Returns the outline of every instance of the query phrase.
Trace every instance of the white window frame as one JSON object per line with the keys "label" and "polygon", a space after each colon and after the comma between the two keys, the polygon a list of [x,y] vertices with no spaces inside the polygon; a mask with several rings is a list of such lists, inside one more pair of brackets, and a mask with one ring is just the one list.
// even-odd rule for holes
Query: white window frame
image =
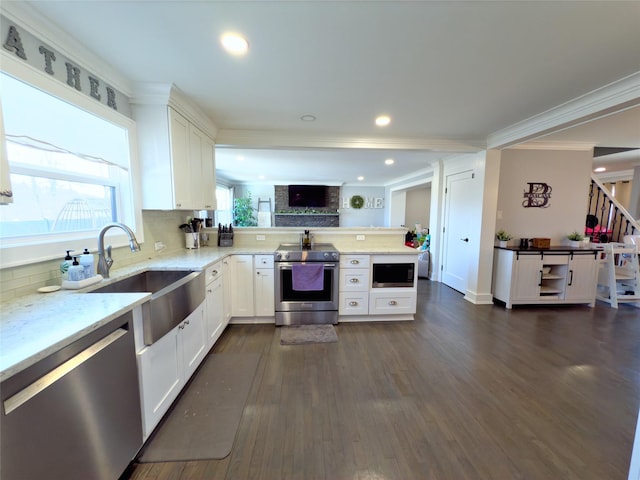
{"label": "white window frame", "polygon": [[[144,235],[141,206],[140,167],[138,152],[137,133],[135,121],[65,85],[57,80],[4,52],[0,52],[0,63],[2,71],[45,92],[127,130],[129,146],[131,188],[133,197],[133,221],[127,224],[134,232],[139,243],[144,243]],[[70,234],[62,240],[49,240],[45,238],[38,242],[29,244],[0,246],[0,269],[16,266],[64,258],[65,250],[72,250],[79,253],[86,248],[95,253],[97,249],[98,237],[95,233],[80,235],[76,232]],[[111,229],[107,232],[105,244],[110,244],[115,248],[129,245],[128,236],[120,229]]]}

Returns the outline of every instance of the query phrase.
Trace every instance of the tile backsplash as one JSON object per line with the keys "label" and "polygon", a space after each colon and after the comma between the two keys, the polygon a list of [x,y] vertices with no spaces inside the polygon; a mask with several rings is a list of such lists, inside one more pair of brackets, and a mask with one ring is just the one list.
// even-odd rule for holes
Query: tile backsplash
{"label": "tile backsplash", "polygon": [[[189,213],[184,211],[163,211],[147,210],[142,212],[144,233],[144,242],[141,246],[141,252],[131,252],[128,247],[113,249],[112,256],[118,266],[126,266],[144,261],[184,247],[184,237],[178,226],[184,222]],[[0,268],[0,301],[4,301],[34,293],[40,287],[51,285],[60,285],[61,281],[59,266],[64,256],[63,251],[61,257],[57,259],[20,266],[5,268]],[[156,241],[162,242],[165,246],[163,250],[156,252],[154,246]]]}

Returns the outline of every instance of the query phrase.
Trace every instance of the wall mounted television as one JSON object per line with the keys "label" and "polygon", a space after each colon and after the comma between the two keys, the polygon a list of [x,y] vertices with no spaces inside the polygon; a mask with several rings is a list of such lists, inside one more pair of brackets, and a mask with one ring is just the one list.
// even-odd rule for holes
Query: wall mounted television
{"label": "wall mounted television", "polygon": [[288,185],[289,207],[325,207],[327,204],[327,186],[321,185]]}

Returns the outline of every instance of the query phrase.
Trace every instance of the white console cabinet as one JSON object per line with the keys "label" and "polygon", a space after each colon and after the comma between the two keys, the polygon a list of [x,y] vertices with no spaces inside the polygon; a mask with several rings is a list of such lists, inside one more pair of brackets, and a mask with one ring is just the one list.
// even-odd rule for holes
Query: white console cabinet
{"label": "white console cabinet", "polygon": [[576,249],[556,247],[557,248],[538,250],[496,249],[494,256],[493,297],[505,303],[507,308],[511,308],[514,304],[581,303],[595,305],[596,279],[598,264],[598,251],[594,249]]}

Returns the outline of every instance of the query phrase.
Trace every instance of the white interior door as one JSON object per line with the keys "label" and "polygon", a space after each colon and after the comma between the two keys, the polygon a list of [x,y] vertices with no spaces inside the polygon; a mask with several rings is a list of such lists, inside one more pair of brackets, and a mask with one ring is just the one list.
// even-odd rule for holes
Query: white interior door
{"label": "white interior door", "polygon": [[471,231],[476,222],[473,217],[476,211],[473,204],[477,201],[473,184],[474,180],[473,170],[447,175],[445,186],[444,219],[442,269],[442,282],[451,287],[466,294],[471,256],[472,235],[476,232]]}

